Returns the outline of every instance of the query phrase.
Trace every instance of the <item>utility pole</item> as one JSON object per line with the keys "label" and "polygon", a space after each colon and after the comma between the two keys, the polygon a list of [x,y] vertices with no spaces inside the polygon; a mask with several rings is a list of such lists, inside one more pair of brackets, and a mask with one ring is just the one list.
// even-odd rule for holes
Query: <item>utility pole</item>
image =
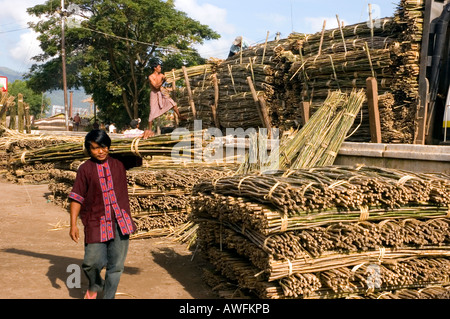
{"label": "utility pole", "polygon": [[65,121],[66,131],[69,131],[68,114],[68,104],[67,87],[66,66],[66,61],[65,40],[65,22],[66,12],[65,7],[64,0],[61,0],[61,26],[62,30],[61,39],[61,47],[62,65],[63,79],[64,101],[65,117]]}

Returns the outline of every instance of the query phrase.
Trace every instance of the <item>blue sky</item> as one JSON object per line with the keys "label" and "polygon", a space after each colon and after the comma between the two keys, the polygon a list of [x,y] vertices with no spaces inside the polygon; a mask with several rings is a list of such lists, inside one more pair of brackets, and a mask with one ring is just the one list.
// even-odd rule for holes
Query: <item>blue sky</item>
{"label": "blue sky", "polygon": [[[330,0],[259,0],[255,1],[233,0],[175,0],[176,8],[185,12],[191,17],[209,26],[221,35],[221,39],[208,42],[198,48],[203,57],[226,58],[231,43],[237,35],[243,35],[250,44],[263,43],[268,31],[270,41],[274,38],[277,32],[281,32],[281,37],[286,38],[291,32],[314,33],[320,31],[324,20],[327,20],[327,28],[337,27],[336,16],[347,25],[368,20],[368,4],[372,5],[374,18],[380,18],[393,16],[399,1],[393,0],[346,0],[342,1]],[[7,67],[22,73],[27,71],[32,63],[31,57],[40,53],[36,36],[31,30],[27,29],[27,24],[31,19],[26,12],[26,8],[46,2],[44,0],[0,0],[0,66]]]}

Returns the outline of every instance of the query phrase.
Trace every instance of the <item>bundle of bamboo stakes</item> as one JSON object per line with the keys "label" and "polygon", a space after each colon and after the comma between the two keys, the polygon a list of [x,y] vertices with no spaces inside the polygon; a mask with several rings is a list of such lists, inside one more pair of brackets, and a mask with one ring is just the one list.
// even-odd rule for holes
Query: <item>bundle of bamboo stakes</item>
{"label": "bundle of bamboo stakes", "polygon": [[58,161],[36,162],[27,162],[16,165],[11,165],[11,159],[20,154],[34,150],[44,150],[47,148],[60,147],[61,145],[73,143],[82,144],[82,137],[68,136],[32,135],[23,133],[3,127],[3,134],[0,139],[0,151],[4,159],[3,164],[4,172],[6,176],[7,180],[16,182],[21,181],[29,183],[46,183],[50,178],[49,169],[62,168],[67,169],[70,164],[70,159],[68,162]]}
{"label": "bundle of bamboo stakes", "polygon": [[[383,143],[412,143],[415,126],[412,125],[417,107],[420,41],[422,36],[424,1],[401,0],[394,17],[371,21],[348,26],[344,26],[310,35],[294,33],[289,36],[291,43],[290,48],[279,53],[280,67],[278,74],[285,84],[286,106],[281,111],[291,116],[302,117],[295,111],[301,101],[311,102],[311,110],[313,114],[323,102],[330,90],[339,89],[343,91],[367,87],[365,82],[368,77],[376,77],[378,85],[378,94],[390,93],[394,97],[395,105],[392,112],[395,116],[394,127],[383,124],[391,119],[381,116],[381,122],[384,128],[391,127],[390,131],[382,130]],[[362,121],[351,140],[365,142],[370,141],[367,106],[364,106]],[[380,101],[382,108],[385,98]]]}
{"label": "bundle of bamboo stakes", "polygon": [[[202,72],[194,72],[188,68],[184,69],[184,78],[186,87],[177,89],[176,100],[178,102],[181,114],[185,115],[190,119],[185,123],[180,124],[192,129],[194,120],[202,120],[203,128],[214,126],[222,129],[231,128],[251,128],[263,127],[264,125],[255,102],[254,96],[264,99],[269,109],[273,106],[273,101],[276,97],[274,66],[274,55],[286,44],[288,40],[275,40],[260,44],[243,51],[242,55],[238,55],[225,61],[220,60],[210,61],[208,67],[204,68]],[[166,77],[173,79],[181,79],[181,70],[166,72]],[[192,67],[197,71],[201,67]],[[251,84],[256,92],[252,92]],[[248,78],[252,79],[249,85]]]}
{"label": "bundle of bamboo stakes", "polygon": [[[310,103],[310,114],[315,113],[325,100],[331,91],[340,90],[344,92],[365,88],[367,77],[374,77],[377,81],[380,98],[380,109],[389,110],[387,113],[381,112],[382,141],[386,143],[412,143],[414,138],[418,93],[419,56],[422,33],[424,0],[400,0],[397,11],[393,17],[384,18],[336,28],[312,34],[293,33],[286,39],[271,41],[251,47],[230,59],[210,62],[202,74],[192,71],[189,81],[192,88],[179,90],[179,104],[184,113],[190,117],[184,125],[191,125],[195,119],[200,119],[205,123],[203,129],[211,125],[224,129],[229,128],[268,127],[267,122],[283,131],[300,128],[304,121],[301,105],[302,101]],[[371,140],[368,106],[364,103],[359,121],[354,124],[355,133],[348,137],[349,141],[367,142]],[[258,106],[249,88],[248,77],[252,80],[258,99],[262,99],[268,115],[266,120],[257,111]]]}
{"label": "bundle of bamboo stakes", "polygon": [[226,177],[200,183],[194,187],[193,213],[199,225],[198,236],[203,252],[220,273],[241,287],[252,291],[262,298],[332,298],[354,296],[366,297],[366,293],[422,288],[432,285],[449,285],[448,273],[450,265],[450,221],[448,213],[450,205],[450,176],[443,174],[418,174],[406,171],[373,167],[328,166],[308,169],[281,171],[274,174],[244,175]]}
{"label": "bundle of bamboo stakes", "polygon": [[[364,90],[357,91],[353,90],[350,94],[346,94],[339,91],[334,91],[330,93],[324,103],[305,125],[299,130],[285,135],[281,140],[279,145],[274,147],[267,159],[266,163],[251,163],[251,156],[247,156],[245,161],[236,172],[243,175],[252,172],[260,172],[281,169],[295,169],[318,166],[333,165],[340,148],[349,133],[349,131],[366,98]],[[249,154],[258,152],[262,142],[258,139],[258,145],[251,142]]]}
{"label": "bundle of bamboo stakes", "polygon": [[[181,160],[186,157],[187,160],[192,159],[203,151],[203,144],[197,150],[193,147],[187,147],[187,145],[196,145],[199,143],[194,143],[195,137],[198,133],[192,132],[185,132],[178,134],[166,134],[153,137],[144,140],[140,138],[130,139],[119,139],[113,140],[110,148],[110,152],[115,155],[144,157],[159,156],[166,156],[170,157],[175,155]],[[11,152],[9,160],[10,165],[17,166],[36,163],[73,161],[88,158],[88,154],[84,147],[84,140],[82,138],[77,142],[55,142],[58,144],[41,148],[31,147],[20,147]],[[44,140],[39,137],[34,140],[40,141]]]}

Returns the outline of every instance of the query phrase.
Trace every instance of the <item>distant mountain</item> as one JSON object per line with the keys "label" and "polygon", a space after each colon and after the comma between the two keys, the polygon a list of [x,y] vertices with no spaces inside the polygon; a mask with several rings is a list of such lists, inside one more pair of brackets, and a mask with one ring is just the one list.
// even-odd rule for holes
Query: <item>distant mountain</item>
{"label": "distant mountain", "polygon": [[[90,107],[89,103],[83,103],[82,101],[88,98],[89,96],[85,94],[84,90],[83,89],[79,90],[73,90],[73,107],[89,108]],[[0,67],[0,76],[5,76],[8,78],[8,82],[12,83],[16,80],[23,80],[23,75],[18,72],[13,70],[6,67]],[[63,90],[58,90],[54,91],[45,93],[46,96],[51,99],[51,104],[54,105],[64,106],[64,94]],[[70,91],[69,89],[67,94],[68,100],[68,104],[70,105]]]}
{"label": "distant mountain", "polygon": [[0,76],[4,76],[8,78],[8,82],[11,83],[12,83],[17,80],[23,80],[23,74],[13,70],[6,67],[0,67]]}

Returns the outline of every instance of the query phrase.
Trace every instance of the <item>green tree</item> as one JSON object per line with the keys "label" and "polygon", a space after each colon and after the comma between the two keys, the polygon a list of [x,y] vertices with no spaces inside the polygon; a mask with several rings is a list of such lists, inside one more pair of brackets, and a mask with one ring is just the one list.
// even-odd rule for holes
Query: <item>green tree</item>
{"label": "green tree", "polygon": [[41,114],[45,115],[45,113],[49,108],[51,101],[46,95],[42,93],[40,94],[36,93],[28,86],[26,81],[17,80],[9,85],[8,89],[8,93],[13,96],[17,97],[19,93],[23,94],[24,101],[30,105],[30,114],[35,116],[36,118],[40,118]]}
{"label": "green tree", "polygon": [[[128,124],[130,119],[139,117],[144,118],[149,114],[149,92],[148,77],[151,72],[149,62],[156,58],[163,63],[164,70],[201,64],[205,62],[194,48],[194,44],[201,44],[206,40],[219,38],[219,35],[208,27],[189,17],[185,13],[175,9],[173,0],[74,0],[69,2],[80,7],[79,15],[82,19],[80,26],[68,28],[66,32],[67,80],[69,88],[84,87],[87,94],[91,94],[101,114],[101,118],[107,122],[113,120],[119,124]],[[60,16],[54,13],[60,0],[51,0],[28,9],[29,13],[42,18],[39,22],[29,24],[38,34],[44,54],[34,57],[39,63],[34,65],[27,76],[33,89],[43,91],[62,88],[61,61],[61,31]]]}

